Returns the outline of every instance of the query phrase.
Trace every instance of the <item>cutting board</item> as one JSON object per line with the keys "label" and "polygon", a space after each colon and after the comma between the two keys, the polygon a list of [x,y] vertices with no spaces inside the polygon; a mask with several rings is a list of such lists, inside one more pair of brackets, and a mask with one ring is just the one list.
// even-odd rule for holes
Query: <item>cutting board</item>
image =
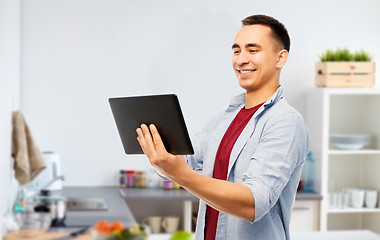
{"label": "cutting board", "polygon": [[[16,234],[11,232],[4,237],[3,240],[50,240],[59,237],[65,236],[71,234],[68,232],[46,232],[35,236],[30,238],[22,237],[17,236]],[[91,234],[89,233],[87,233],[71,239],[80,240],[91,240]]]}

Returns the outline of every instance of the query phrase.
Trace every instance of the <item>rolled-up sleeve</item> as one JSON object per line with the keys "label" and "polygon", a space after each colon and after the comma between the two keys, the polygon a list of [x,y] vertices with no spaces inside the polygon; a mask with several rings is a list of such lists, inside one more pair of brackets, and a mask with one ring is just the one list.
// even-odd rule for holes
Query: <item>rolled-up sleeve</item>
{"label": "rolled-up sleeve", "polygon": [[212,133],[219,118],[221,117],[222,113],[218,113],[207,123],[205,127],[203,127],[201,131],[197,132],[193,137],[192,135],[192,143],[194,151],[194,155],[186,155],[185,158],[188,166],[194,170],[200,170],[203,168],[203,164],[205,153],[207,150],[209,138]]}
{"label": "rolled-up sleeve", "polygon": [[292,112],[277,118],[272,118],[266,121],[260,133],[261,135],[257,147],[252,156],[247,170],[244,175],[243,183],[251,190],[255,201],[255,217],[253,222],[259,221],[264,216],[268,213],[278,200],[283,190],[288,183],[291,176],[296,166],[303,163],[307,153],[309,140],[306,126],[301,116],[297,113]]}

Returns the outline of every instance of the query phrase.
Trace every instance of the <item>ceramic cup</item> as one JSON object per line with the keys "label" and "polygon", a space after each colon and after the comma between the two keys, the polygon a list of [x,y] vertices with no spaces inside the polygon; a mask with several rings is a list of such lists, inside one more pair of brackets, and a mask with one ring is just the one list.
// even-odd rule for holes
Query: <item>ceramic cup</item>
{"label": "ceramic cup", "polygon": [[162,216],[151,216],[146,218],[142,221],[143,224],[148,225],[152,234],[159,233],[161,229]]}
{"label": "ceramic cup", "polygon": [[352,191],[356,189],[350,188],[343,188],[343,195],[344,195],[343,197],[344,201],[343,199],[343,204],[344,208],[348,208],[352,207]]}
{"label": "ceramic cup", "polygon": [[173,234],[174,233],[177,231],[179,223],[179,217],[175,216],[165,216],[162,222],[162,225],[166,232],[167,233]]}
{"label": "ceramic cup", "polygon": [[378,193],[376,190],[366,190],[365,193],[365,206],[368,208],[375,208],[377,203]]}
{"label": "ceramic cup", "polygon": [[343,194],[340,192],[335,192],[334,194],[333,192],[333,197],[334,207],[338,209],[341,209],[343,206]]}
{"label": "ceramic cup", "polygon": [[328,208],[330,209],[334,209],[335,207],[334,198],[334,194],[330,192],[328,195]]}
{"label": "ceramic cup", "polygon": [[351,205],[351,201],[350,203],[351,199],[350,194],[351,193],[344,191],[342,192],[343,198],[342,202],[343,200],[342,206],[343,204],[343,208],[349,208]]}
{"label": "ceramic cup", "polygon": [[332,209],[340,209],[345,207],[344,204],[344,194],[341,192],[331,192],[333,193],[329,193],[329,208]]}
{"label": "ceramic cup", "polygon": [[364,204],[365,194],[365,190],[357,189],[351,191],[352,204],[353,208],[362,208]]}

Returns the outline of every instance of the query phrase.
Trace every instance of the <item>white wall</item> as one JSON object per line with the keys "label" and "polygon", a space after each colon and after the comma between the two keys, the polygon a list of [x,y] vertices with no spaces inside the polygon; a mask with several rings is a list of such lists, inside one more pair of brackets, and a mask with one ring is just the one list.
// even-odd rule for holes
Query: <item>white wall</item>
{"label": "white wall", "polygon": [[22,36],[21,107],[42,150],[52,150],[61,154],[67,179],[65,185],[116,185],[118,169],[144,169],[150,165],[143,156],[126,156],[123,151],[107,101],[109,97],[143,94],[178,93],[189,130],[192,135],[200,128],[217,112],[225,108],[230,98],[241,92],[231,66],[231,46],[242,19],[247,16],[260,13],[271,15],[277,18],[287,26],[292,42],[289,60],[283,71],[282,83],[285,87],[285,95],[289,103],[297,108],[302,114],[306,114],[305,91],[314,86],[314,64],[318,59],[318,55],[327,48],[346,47],[355,50],[365,49],[372,53],[376,62],[380,53],[379,13],[380,2],[376,0],[350,1],[307,1],[297,0],[285,1],[221,0],[189,1],[73,0],[30,0],[22,2]]}
{"label": "white wall", "polygon": [[10,205],[9,194],[11,191],[10,182],[11,184],[11,133],[12,129],[11,124],[11,114],[12,110],[17,108],[19,103],[19,55],[20,43],[19,39],[20,25],[20,1],[16,0],[0,0],[0,239],[3,239],[3,218],[4,214]]}

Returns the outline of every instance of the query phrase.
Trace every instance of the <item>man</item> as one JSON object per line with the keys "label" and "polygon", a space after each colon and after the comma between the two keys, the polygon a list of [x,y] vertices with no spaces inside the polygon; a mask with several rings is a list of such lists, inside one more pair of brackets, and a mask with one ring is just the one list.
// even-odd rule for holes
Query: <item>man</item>
{"label": "man", "polygon": [[196,239],[220,239],[233,240],[258,239],[262,240],[289,239],[289,223],[302,168],[309,146],[308,132],[303,119],[295,109],[288,105],[282,95],[282,88],[279,83],[281,69],[287,61],[290,43],[286,28],[274,18],[263,15],[254,15],[242,20],[243,26],[237,34],[233,46],[232,66],[238,78],[239,84],[246,92],[234,98],[227,109],[215,117],[193,140],[195,154],[191,156],[175,156],[167,152],[154,125],[147,126],[143,124],[137,130],[139,143],[152,164],[160,174],[164,175],[198,197],[200,202],[196,232]]}

